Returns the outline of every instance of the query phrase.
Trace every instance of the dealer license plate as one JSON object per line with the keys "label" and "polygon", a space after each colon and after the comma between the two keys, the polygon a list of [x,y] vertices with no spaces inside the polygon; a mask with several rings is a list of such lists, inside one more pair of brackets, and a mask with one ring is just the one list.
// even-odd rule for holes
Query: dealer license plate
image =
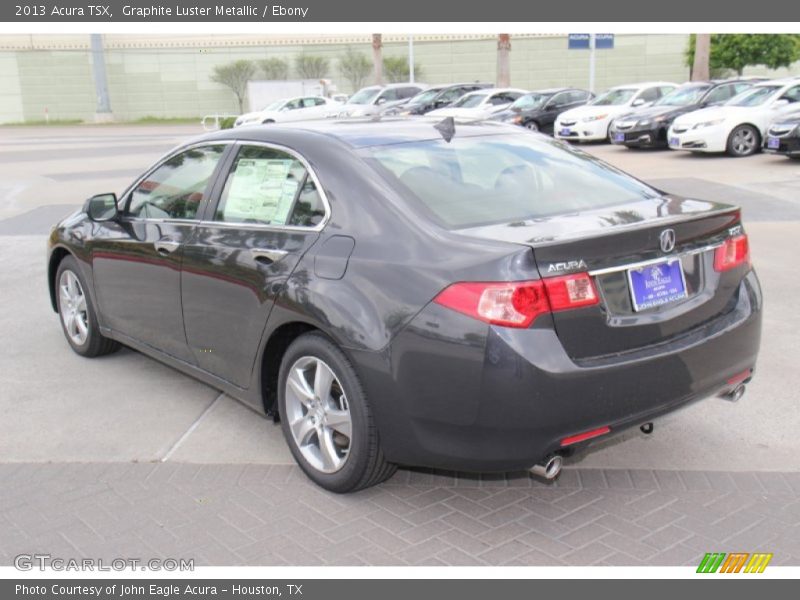
{"label": "dealer license plate", "polygon": [[771,149],[778,149],[780,146],[780,139],[778,138],[772,137],[768,137],[767,143],[767,147]]}
{"label": "dealer license plate", "polygon": [[623,133],[614,133],[613,136],[613,141],[617,143],[620,143],[625,141],[625,134]]}
{"label": "dealer license plate", "polygon": [[645,266],[640,268],[628,270],[628,277],[633,307],[635,311],[640,311],[671,303],[687,297],[687,293],[684,276],[680,259],[675,258],[670,260]]}

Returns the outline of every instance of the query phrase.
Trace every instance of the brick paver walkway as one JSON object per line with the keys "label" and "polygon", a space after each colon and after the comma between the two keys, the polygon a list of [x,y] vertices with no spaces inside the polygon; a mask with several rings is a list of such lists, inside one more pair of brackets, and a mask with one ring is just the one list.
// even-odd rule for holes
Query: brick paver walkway
{"label": "brick paver walkway", "polygon": [[773,565],[800,565],[800,473],[746,473],[565,469],[557,483],[543,483],[524,474],[485,478],[403,470],[384,485],[350,496],[331,495],[310,484],[296,466],[109,463],[105,464],[0,464],[0,564],[10,565],[17,553],[47,553],[59,558],[195,558],[195,565],[475,565],[696,565],[706,551],[774,552]]}

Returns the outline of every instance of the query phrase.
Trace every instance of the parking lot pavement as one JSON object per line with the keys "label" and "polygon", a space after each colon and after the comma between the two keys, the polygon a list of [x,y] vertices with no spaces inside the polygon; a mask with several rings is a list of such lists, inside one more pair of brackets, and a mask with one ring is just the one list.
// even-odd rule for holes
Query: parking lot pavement
{"label": "parking lot pavement", "polygon": [[[689,156],[674,152],[633,152],[606,144],[583,148],[668,191],[741,204],[766,300],[763,343],[757,374],[743,400],[735,404],[711,399],[657,421],[653,436],[631,430],[571,459],[556,486],[533,485],[526,477],[475,479],[402,470],[385,486],[347,498],[326,495],[300,478],[276,424],[214,390],[128,349],[97,360],[82,359],[69,350],[47,298],[44,261],[45,235],[50,225],[95,192],[119,190],[173,144],[198,132],[198,127],[33,128],[5,130],[0,157],[0,279],[4,308],[0,313],[0,373],[0,562],[23,550],[89,554],[110,551],[184,552],[209,564],[341,564],[421,562],[463,564],[549,563],[687,564],[713,549],[779,549],[776,560],[798,562],[800,504],[797,400],[800,316],[796,309],[800,280],[793,276],[800,219],[800,169],[796,163],[769,155],[737,159]],[[639,489],[637,473],[649,473],[658,485]],[[730,488],[713,488],[721,480]]]}
{"label": "parking lot pavement", "polygon": [[110,563],[116,557],[194,559],[196,565],[676,565],[697,566],[706,552],[768,552],[774,555],[771,565],[800,565],[800,473],[731,474],[722,472],[586,469],[565,471],[556,484],[542,484],[523,474],[481,479],[418,471],[402,471],[386,484],[350,496],[336,496],[311,485],[294,465],[96,464],[0,465],[0,564],[11,564],[17,554],[47,553],[62,559],[90,557]]}

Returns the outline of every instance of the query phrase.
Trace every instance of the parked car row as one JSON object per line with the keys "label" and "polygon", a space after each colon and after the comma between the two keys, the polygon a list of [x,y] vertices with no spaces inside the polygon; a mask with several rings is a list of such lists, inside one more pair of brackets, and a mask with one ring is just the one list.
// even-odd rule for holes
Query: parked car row
{"label": "parked car row", "polygon": [[630,148],[665,148],[695,152],[723,152],[733,156],[747,156],[760,150],[795,157],[800,156],[800,78],[767,80],[761,77],[678,83],[656,81],[616,86],[597,96],[586,90],[574,88],[557,88],[529,91],[516,88],[497,88],[488,83],[476,82],[434,85],[399,83],[361,88],[344,103],[319,96],[291,98],[276,101],[260,111],[244,114],[235,121],[237,126],[332,118],[427,115],[464,121],[490,120],[514,124],[572,142],[607,141]]}

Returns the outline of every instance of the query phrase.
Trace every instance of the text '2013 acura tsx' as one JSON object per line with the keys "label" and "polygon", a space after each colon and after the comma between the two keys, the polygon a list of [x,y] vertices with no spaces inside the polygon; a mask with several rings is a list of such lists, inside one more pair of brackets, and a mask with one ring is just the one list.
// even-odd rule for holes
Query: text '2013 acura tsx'
{"label": "text '2013 acura tsx'", "polygon": [[578,149],[520,128],[492,123],[453,124],[422,119],[373,122],[328,122],[219,131],[179,147],[157,163],[123,193],[98,195],[54,228],[49,239],[49,292],[69,345],[82,356],[99,356],[125,345],[156,358],[278,419],[296,461],[311,479],[328,490],[346,493],[384,481],[401,465],[468,471],[530,470],[550,478],[558,473],[563,456],[595,439],[644,423],[692,401],[716,395],[738,398],[752,376],[760,340],[762,297],[737,207],[662,193]]}

